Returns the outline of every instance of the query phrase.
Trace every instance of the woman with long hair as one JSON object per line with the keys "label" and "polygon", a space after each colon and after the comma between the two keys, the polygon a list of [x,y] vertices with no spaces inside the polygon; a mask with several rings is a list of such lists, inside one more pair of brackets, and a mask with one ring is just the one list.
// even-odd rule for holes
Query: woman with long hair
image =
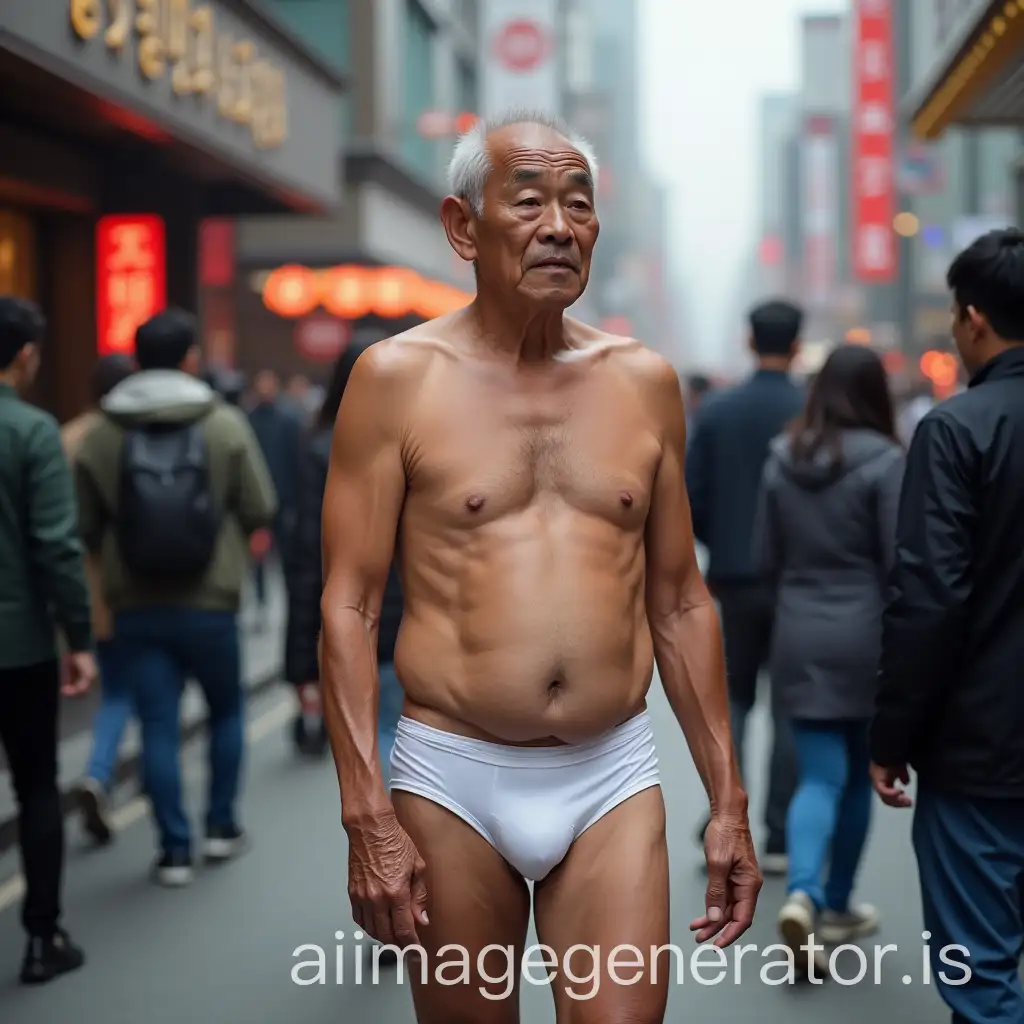
{"label": "woman with long hair", "polygon": [[[296,688],[301,706],[293,731],[296,747],[301,753],[323,756],[328,748],[319,688],[318,640],[321,628],[320,604],[322,592],[321,512],[329,464],[334,425],[355,363],[365,350],[378,339],[353,341],[338,359],[319,414],[301,446],[298,493],[289,578],[289,609],[285,659],[286,677]],[[386,585],[378,630],[377,656],[380,682],[379,707],[379,746],[386,776],[403,701],[403,693],[394,670],[394,649],[404,604],[397,570],[393,566]]]}
{"label": "woman with long hair", "polygon": [[801,949],[812,932],[824,942],[841,944],[876,931],[880,918],[874,907],[850,903],[869,829],[872,795],[869,773],[868,731],[875,700],[886,576],[894,558],[896,517],[905,456],[896,436],[893,405],[883,364],[867,347],[845,345],[832,352],[810,388],[805,410],[786,435],[776,439],[764,472],[755,542],[760,569],[775,584],[777,609],[771,659],[772,694],[793,724],[799,763],[799,784],[788,814],[789,893],[779,918],[779,931],[803,968]]}

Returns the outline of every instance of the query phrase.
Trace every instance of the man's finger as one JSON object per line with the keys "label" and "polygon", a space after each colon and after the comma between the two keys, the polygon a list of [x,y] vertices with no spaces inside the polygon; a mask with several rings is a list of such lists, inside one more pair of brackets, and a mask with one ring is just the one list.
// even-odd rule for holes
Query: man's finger
{"label": "man's finger", "polygon": [[731,919],[714,942],[720,948],[728,947],[734,943],[748,930],[752,923],[754,915],[755,903],[753,899],[744,897],[738,901],[732,909]]}
{"label": "man's finger", "polygon": [[426,908],[427,904],[427,891],[425,873],[425,866],[422,862],[418,862],[414,871],[411,882],[411,904],[412,912],[417,922],[423,925],[429,925],[429,920]]}
{"label": "man's finger", "polygon": [[394,944],[394,935],[392,929],[390,909],[388,906],[379,906],[375,904],[373,910],[371,935],[380,942],[386,944]]}
{"label": "man's finger", "polygon": [[391,927],[396,945],[404,948],[410,945],[419,945],[419,939],[411,901],[401,901],[393,905],[391,909]]}

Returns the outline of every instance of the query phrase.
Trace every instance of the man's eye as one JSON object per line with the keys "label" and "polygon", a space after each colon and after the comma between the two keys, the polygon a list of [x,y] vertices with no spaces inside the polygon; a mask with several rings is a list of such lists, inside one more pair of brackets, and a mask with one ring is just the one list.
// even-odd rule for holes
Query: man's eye
{"label": "man's eye", "polygon": [[523,206],[537,206],[541,204],[538,199],[534,197],[529,197],[520,201],[518,205]]}

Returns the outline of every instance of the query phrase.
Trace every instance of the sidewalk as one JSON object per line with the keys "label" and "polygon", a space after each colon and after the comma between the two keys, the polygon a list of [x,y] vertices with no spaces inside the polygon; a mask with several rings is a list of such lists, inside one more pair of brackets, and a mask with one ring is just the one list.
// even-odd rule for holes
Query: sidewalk
{"label": "sidewalk", "polygon": [[[251,696],[282,678],[286,615],[283,587],[277,584],[271,587],[267,628],[261,632],[254,630],[247,610],[240,618],[242,637],[243,682]],[[59,747],[59,784],[64,797],[65,815],[74,811],[73,787],[82,776],[88,763],[92,743],[91,714],[99,700],[94,698],[80,708],[66,707],[62,709],[61,741]],[[0,856],[16,842],[16,807],[6,763],[0,762]],[[117,773],[120,785],[129,782],[136,785],[140,745],[138,724],[131,721],[124,736]],[[204,728],[206,709],[201,694],[193,684],[186,689],[182,704],[182,739],[185,743]]]}

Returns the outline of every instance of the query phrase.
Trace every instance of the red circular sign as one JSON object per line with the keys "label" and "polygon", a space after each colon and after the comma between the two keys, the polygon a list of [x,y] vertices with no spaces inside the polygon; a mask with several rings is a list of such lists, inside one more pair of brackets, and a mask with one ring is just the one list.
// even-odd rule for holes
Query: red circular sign
{"label": "red circular sign", "polygon": [[534,70],[548,57],[551,51],[551,40],[544,28],[537,22],[525,19],[507,22],[496,35],[494,46],[495,55],[508,70],[522,72]]}
{"label": "red circular sign", "polygon": [[335,361],[341,354],[351,339],[352,329],[348,322],[325,314],[311,314],[295,324],[294,341],[296,348],[303,357],[310,362],[327,363]]}

